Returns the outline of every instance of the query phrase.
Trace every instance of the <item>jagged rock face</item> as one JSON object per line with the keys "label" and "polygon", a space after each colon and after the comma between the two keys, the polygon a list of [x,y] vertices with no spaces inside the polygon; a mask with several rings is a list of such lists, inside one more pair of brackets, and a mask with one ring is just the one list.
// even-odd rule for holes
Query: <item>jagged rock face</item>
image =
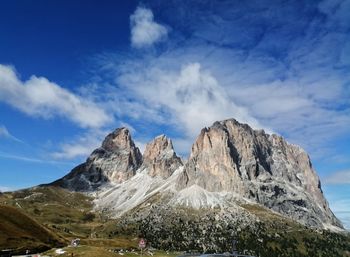
{"label": "jagged rock face", "polygon": [[[234,120],[228,120],[224,122],[216,122],[212,127],[203,129],[192,147],[192,149],[188,163],[186,167],[187,184],[197,184],[210,191],[234,191],[241,194],[245,192],[244,181],[266,180],[271,178],[271,166],[273,162],[271,155],[271,144],[266,134],[261,131],[255,131],[248,126],[240,123]],[[209,185],[206,181],[210,181]]]}
{"label": "jagged rock face", "polygon": [[323,195],[319,179],[311,164],[310,159],[306,152],[299,147],[288,143],[280,136],[267,134],[262,130],[254,130],[246,124],[242,124],[233,119],[213,123],[211,127],[202,130],[192,147],[188,161],[184,165],[174,150],[171,140],[163,135],[157,137],[147,145],[143,157],[132,140],[129,131],[124,128],[117,129],[106,137],[101,146],[90,155],[86,162],[76,167],[68,175],[53,183],[73,190],[94,192],[97,196],[95,202],[96,208],[107,209],[114,213],[112,217],[117,217],[135,208],[152,197],[167,196],[167,200],[164,204],[196,209],[201,208],[207,209],[232,207],[248,202],[254,202],[278,212],[303,224],[315,227],[334,227],[342,228],[341,224],[331,211],[326,200]]}
{"label": "jagged rock face", "polygon": [[[187,187],[196,184],[210,191],[230,191],[234,190],[239,191],[241,187],[238,168],[234,160],[235,156],[234,149],[230,148],[228,135],[223,130],[209,129],[203,129],[192,147],[191,155],[185,169],[183,177],[180,178],[179,183],[179,188]],[[184,181],[186,184],[182,184]]]}
{"label": "jagged rock face", "polygon": [[180,158],[176,154],[173,147],[171,140],[165,136],[162,135],[157,137],[152,141],[146,145],[145,151],[143,155],[143,163],[142,167],[148,169],[148,174],[152,177],[159,176],[166,179],[172,175],[175,170],[182,166],[182,162]]}
{"label": "jagged rock face", "polygon": [[247,199],[253,200],[277,211],[303,221],[309,225],[318,226],[319,223],[331,221],[334,225],[341,225],[329,208],[321,190],[319,178],[313,169],[308,155],[300,147],[288,144],[282,137],[275,135],[268,135],[263,130],[256,131],[245,124],[241,124],[233,119],[214,123],[211,127],[203,129],[192,148],[189,160],[185,167],[183,174],[178,179],[178,189],[189,187],[195,184],[211,192],[219,192],[223,191],[234,192]]}
{"label": "jagged rock face", "polygon": [[313,168],[310,159],[308,155],[304,150],[299,147],[295,145],[288,144],[282,137],[275,135],[271,135],[270,139],[272,146],[273,151],[272,156],[273,161],[272,170],[272,175],[281,178],[285,181],[291,182],[297,186],[303,187],[306,192],[310,194],[318,203],[325,208],[326,202],[321,189],[321,184],[319,178]]}
{"label": "jagged rock face", "polygon": [[107,136],[104,140],[101,147],[93,151],[85,163],[82,164],[73,169],[72,172],[57,182],[65,187],[73,188],[81,191],[90,190],[98,187],[105,182],[109,181],[111,182],[120,183],[125,181],[135,175],[136,171],[140,166],[142,162],[142,156],[139,150],[135,145],[131,138],[130,133],[127,128],[119,128]]}
{"label": "jagged rock face", "polygon": [[135,175],[136,170],[138,169],[142,162],[142,156],[139,150],[135,145],[131,138],[130,133],[127,128],[121,128],[117,129],[106,137],[102,144],[101,148],[95,150],[90,156],[87,161],[87,168],[90,170],[102,171],[103,175],[107,177],[109,181],[120,183],[125,181]]}

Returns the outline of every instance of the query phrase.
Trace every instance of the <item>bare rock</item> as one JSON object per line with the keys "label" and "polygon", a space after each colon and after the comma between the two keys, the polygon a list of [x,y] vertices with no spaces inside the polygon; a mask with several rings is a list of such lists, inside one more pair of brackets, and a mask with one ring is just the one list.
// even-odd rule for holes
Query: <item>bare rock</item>
{"label": "bare rock", "polygon": [[335,226],[342,226],[331,211],[321,189],[320,181],[312,166],[310,159],[306,152],[299,147],[288,143],[280,136],[267,134],[262,130],[254,130],[246,124],[242,124],[233,119],[213,123],[211,127],[203,129],[193,145],[189,159],[183,172],[177,180],[177,186],[179,190],[197,185],[211,192],[232,192],[239,195],[245,199],[249,199],[288,216],[305,224],[318,227],[325,223],[331,224]]}
{"label": "bare rock", "polygon": [[152,141],[146,145],[145,151],[143,155],[143,167],[148,169],[148,174],[152,177],[159,176],[165,179],[171,176],[176,169],[183,165],[181,160],[176,154],[173,148],[172,141],[164,135],[160,135]]}
{"label": "bare rock", "polygon": [[101,147],[94,150],[85,163],[82,164],[73,169],[68,175],[53,183],[58,184],[64,187],[71,188],[78,191],[87,191],[92,190],[109,181],[110,182],[120,183],[125,181],[135,175],[136,171],[140,166],[142,162],[142,156],[139,150],[135,145],[131,138],[129,130],[125,128],[118,128],[107,136],[104,140]]}
{"label": "bare rock", "polygon": [[188,161],[184,165],[174,150],[171,140],[163,135],[157,137],[151,142],[147,144],[143,157],[131,138],[129,131],[125,128],[117,129],[106,137],[101,146],[90,155],[86,162],[76,167],[66,176],[53,183],[77,191],[89,191],[96,190],[97,198],[95,202],[99,208],[108,208],[120,214],[120,208],[125,213],[153,197],[167,197],[166,204],[173,206],[186,206],[186,208],[220,208],[233,207],[240,203],[253,202],[268,208],[305,225],[320,228],[342,228],[340,221],[336,218],[330,209],[322,191],[320,180],[313,168],[308,154],[298,146],[290,144],[280,136],[267,134],[262,130],[254,130],[249,125],[240,123],[233,119],[213,123],[209,128],[203,128],[192,147]]}

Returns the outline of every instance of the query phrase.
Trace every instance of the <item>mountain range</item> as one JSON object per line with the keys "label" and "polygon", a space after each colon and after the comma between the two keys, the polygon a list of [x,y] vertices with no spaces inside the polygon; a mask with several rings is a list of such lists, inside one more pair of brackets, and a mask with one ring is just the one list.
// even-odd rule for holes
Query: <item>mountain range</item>
{"label": "mountain range", "polygon": [[158,208],[184,208],[196,210],[219,210],[227,214],[235,213],[235,217],[243,216],[244,211],[241,206],[246,204],[258,206],[309,227],[339,231],[343,230],[343,226],[331,211],[322,191],[320,179],[313,168],[308,154],[301,147],[289,143],[282,137],[274,134],[270,135],[261,130],[254,130],[249,125],[239,123],[235,118],[216,122],[211,126],[201,130],[191,149],[189,158],[185,160],[176,155],[171,140],[164,135],[160,135],[147,144],[143,155],[135,144],[128,128],[119,128],[107,135],[100,147],[93,151],[86,161],[72,170],[69,174],[52,184],[75,191],[83,192],[93,197],[95,209],[104,211],[112,218],[121,217],[147,203]]}
{"label": "mountain range", "polygon": [[[208,128],[203,128],[193,144],[187,159],[179,157],[174,150],[171,139],[161,134],[147,144],[143,153],[136,146],[127,128],[119,128],[106,136],[100,147],[94,150],[85,162],[72,169],[66,176],[51,183],[12,192],[0,193],[0,206],[4,213],[1,217],[4,232],[0,237],[0,252],[11,248],[11,252],[24,254],[28,248],[32,251],[54,248],[46,253],[53,254],[55,248],[67,244],[73,239],[80,238],[82,247],[76,250],[84,252],[84,256],[115,256],[115,249],[137,250],[138,237],[146,239],[148,248],[170,251],[170,256],[176,256],[181,251],[213,253],[232,251],[232,240],[237,240],[237,249],[244,254],[264,257],[317,256],[350,256],[350,238],[340,222],[331,211],[323,194],[321,184],[307,153],[299,147],[274,134],[270,135],[261,130],[256,130],[233,119],[216,122]],[[65,250],[76,255],[75,249],[67,247]]]}

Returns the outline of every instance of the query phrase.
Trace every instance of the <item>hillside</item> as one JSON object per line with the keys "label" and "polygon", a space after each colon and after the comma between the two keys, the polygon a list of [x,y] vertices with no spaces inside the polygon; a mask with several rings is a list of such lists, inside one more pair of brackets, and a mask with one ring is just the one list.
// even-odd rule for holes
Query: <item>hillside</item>
{"label": "hillside", "polygon": [[[118,237],[110,238],[106,229],[107,226],[114,226],[116,221],[112,220],[107,220],[103,212],[94,212],[93,207],[92,198],[80,193],[68,191],[59,187],[47,186],[44,185],[13,192],[7,192],[0,195],[0,205],[13,210],[17,210],[34,220],[51,233],[56,235],[60,240],[65,242],[65,244],[69,244],[70,240],[76,238],[81,238],[83,243],[94,246],[121,247],[136,247],[137,243],[133,238],[126,238],[122,236]],[[15,245],[19,246],[26,240],[20,237]],[[7,244],[1,244],[2,249],[8,248]],[[3,241],[7,238],[1,236]],[[7,213],[3,215],[7,218]]]}
{"label": "hillside", "polygon": [[111,238],[122,235],[132,237],[139,235],[145,237],[151,246],[160,249],[175,251],[191,251],[212,253],[219,252],[230,252],[233,238],[238,240],[237,248],[239,252],[262,257],[287,257],[294,256],[303,257],[314,256],[331,257],[350,256],[350,235],[345,233],[336,233],[326,230],[321,230],[309,228],[257,204],[245,204],[225,209],[215,208],[211,209],[205,208],[197,209],[185,207],[172,207],[161,202],[157,195],[121,216],[113,226],[106,227]]}
{"label": "hillside", "polygon": [[55,247],[63,245],[63,240],[47,229],[41,225],[36,221],[16,208],[8,206],[0,205],[0,250],[5,249],[14,249],[17,253],[23,252],[27,249],[31,249],[31,252],[41,251]]}
{"label": "hillside", "polygon": [[[136,249],[139,236],[147,238],[149,246],[170,251],[186,251],[191,250],[211,252],[230,250],[232,238],[239,238],[238,249],[242,252],[259,254],[263,257],[281,256],[332,256],[336,257],[349,256],[350,248],[350,237],[345,234],[334,233],[327,231],[310,229],[295,222],[277,213],[255,204],[241,204],[239,212],[231,210],[229,215],[217,208],[211,209],[170,208],[162,205],[158,194],[116,219],[111,219],[109,213],[98,211],[93,209],[92,199],[80,193],[73,192],[57,187],[41,186],[0,195],[1,206],[13,212],[2,211],[2,218],[15,217],[23,223],[30,232],[23,237],[16,236],[12,246],[21,249],[27,248],[42,250],[55,244],[39,243],[42,238],[37,238],[35,243],[29,240],[38,234],[37,227],[43,230],[50,235],[55,234],[54,238],[63,238],[67,245],[72,238],[80,237],[84,246],[80,249],[75,250],[67,248],[68,252],[73,252],[78,256],[96,256],[97,251],[107,256],[113,256],[109,249],[121,248],[126,249]],[[6,242],[7,236],[1,234],[1,249],[9,248]],[[11,227],[10,231],[18,231]],[[20,217],[11,212],[19,213]],[[6,224],[2,219],[1,224]],[[32,226],[34,221],[37,226]]]}
{"label": "hillside", "polygon": [[[87,197],[81,194],[68,191],[60,188],[50,187],[39,187],[16,191],[11,193],[4,193],[0,198],[0,203],[16,207],[24,211],[32,217],[35,217],[36,220],[50,229],[64,237],[72,237],[79,236],[79,231],[87,230],[90,231],[89,229],[84,227],[84,219],[90,219],[89,214],[92,207],[91,200]],[[82,223],[81,227],[77,228],[75,233],[75,226],[70,224],[78,224]]]}
{"label": "hillside", "polygon": [[261,130],[256,130],[233,119],[216,122],[210,127],[202,129],[192,146],[188,160],[183,160],[176,155],[171,140],[164,135],[158,136],[148,143],[142,155],[136,146],[127,128],[119,128],[107,135],[100,147],[94,150],[85,162],[75,168],[63,178],[51,184],[72,191],[81,192],[93,198],[94,210],[100,213],[106,222],[99,231],[110,238],[126,237],[131,238],[144,236],[152,246],[159,249],[183,251],[194,250],[202,252],[224,252],[230,250],[232,238],[239,239],[239,250],[262,256],[347,256],[350,245],[349,238],[338,219],[333,215],[323,194],[320,181],[307,153],[298,146],[289,143],[281,136],[268,134]]}

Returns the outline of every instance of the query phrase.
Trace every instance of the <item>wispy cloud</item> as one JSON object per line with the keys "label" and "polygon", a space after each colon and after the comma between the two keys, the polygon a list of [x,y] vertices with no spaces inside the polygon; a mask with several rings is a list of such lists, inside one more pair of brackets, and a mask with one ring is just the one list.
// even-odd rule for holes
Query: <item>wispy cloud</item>
{"label": "wispy cloud", "polygon": [[[115,80],[117,85],[110,84],[105,94],[105,108],[113,111],[122,117],[127,117],[137,123],[149,122],[151,127],[155,124],[169,127],[182,135],[175,136],[174,145],[176,151],[183,155],[188,154],[195,138],[203,127],[209,126],[215,121],[234,117],[242,122],[248,123],[255,128],[264,128],[269,132],[273,131],[268,126],[264,126],[243,106],[235,103],[230,97],[227,88],[223,87],[212,73],[198,62],[180,62],[172,55],[163,55],[156,57],[138,59],[138,58],[123,59],[123,63],[113,63],[114,60],[103,60],[111,62],[104,66],[104,73],[116,72]],[[145,138],[138,141],[146,142]],[[104,91],[108,87],[104,86]]]}
{"label": "wispy cloud", "polygon": [[[324,184],[349,184],[350,186],[350,170],[341,170],[343,171],[338,171],[334,172],[330,175],[326,177],[322,180]],[[349,205],[350,207],[350,204]]]}
{"label": "wispy cloud", "polygon": [[346,184],[340,184],[342,183],[337,184],[325,183],[323,187],[323,189],[328,201],[331,209],[335,214],[342,222],[347,229],[350,229],[350,197],[349,199],[350,191],[350,187]]}
{"label": "wispy cloud", "polygon": [[[160,65],[154,64],[149,68],[147,61],[142,68],[140,67],[133,72],[133,63],[128,63],[127,68],[131,71],[125,74],[120,74],[117,81],[124,86],[139,102],[146,102],[156,113],[163,112],[167,112],[172,119],[171,123],[176,124],[181,124],[186,134],[191,137],[197,136],[201,128],[209,125],[215,121],[232,117],[233,115],[242,122],[246,122],[250,124],[254,127],[261,127],[257,120],[252,117],[246,109],[236,105],[232,100],[228,98],[226,90],[221,86],[213,75],[207,70],[203,69],[199,63],[189,63],[177,69],[168,69],[164,68]],[[121,68],[126,70],[126,67]]]}
{"label": "wispy cloud", "polygon": [[335,214],[342,222],[345,228],[345,229],[350,230],[350,211],[347,211],[343,212],[335,212]]}
{"label": "wispy cloud", "polygon": [[346,229],[350,229],[350,199],[345,199],[347,198],[343,196],[342,198],[340,197],[337,199],[333,199],[332,203],[331,204],[332,209],[335,214],[342,222]]}
{"label": "wispy cloud", "polygon": [[135,145],[138,147],[142,154],[143,153],[144,153],[146,146],[147,143],[145,142],[139,141],[135,141]]}
{"label": "wispy cloud", "polygon": [[[347,20],[348,1],[339,1],[337,5],[330,1],[303,3],[286,2],[267,5],[258,1],[239,3],[228,1],[222,1],[208,8],[205,2],[193,0],[189,2],[166,1],[167,8],[162,8],[164,2],[150,1],[149,8],[139,6],[130,17],[131,41],[133,47],[146,49],[127,53],[105,53],[96,58],[100,69],[96,69],[97,81],[82,94],[75,94],[43,78],[33,77],[24,82],[20,81],[12,69],[1,65],[4,75],[0,82],[0,100],[6,102],[28,114],[44,117],[62,116],[86,128],[98,127],[108,123],[114,114],[119,120],[126,120],[139,132],[135,124],[146,123],[156,126],[170,128],[174,133],[174,145],[183,153],[190,150],[190,145],[202,127],[209,126],[214,121],[233,117],[254,127],[277,132],[310,151],[313,157],[332,158],[328,153],[338,154],[332,148],[336,141],[347,136],[350,123],[349,63],[346,56],[350,48],[348,30],[350,26]],[[83,135],[70,142],[63,143],[53,156],[57,158],[71,158],[86,155],[98,144],[96,140]],[[155,51],[147,51],[147,48],[168,37],[168,27],[173,30],[165,45]],[[161,17],[162,25],[156,22],[154,17]],[[171,14],[175,7],[179,10],[176,16]],[[137,138],[139,142],[146,142],[148,138]]]}
{"label": "wispy cloud", "polygon": [[93,150],[100,146],[103,139],[109,132],[102,130],[95,129],[93,130],[89,130],[85,132],[81,135],[69,140],[69,142],[63,143],[59,145],[59,149],[51,153],[50,156],[55,159],[61,159],[66,160],[73,159],[79,157],[86,157],[90,155]]}
{"label": "wispy cloud", "polygon": [[[73,160],[77,158],[85,158],[89,156],[96,148],[100,147],[103,140],[108,134],[112,132],[116,128],[111,128],[110,130],[106,129],[91,129],[86,131],[82,134],[72,138],[68,139],[66,142],[59,144],[57,149],[52,151],[49,155],[52,158],[56,160]],[[131,133],[137,147],[139,147],[142,153],[148,140],[142,137],[141,140],[135,139],[134,134],[136,133],[136,129],[132,126],[125,122],[121,121],[115,125],[118,127],[124,127],[128,128]]]}
{"label": "wispy cloud", "polygon": [[46,159],[42,159],[28,156],[17,155],[13,154],[1,153],[0,151],[0,158],[8,159],[12,159],[20,161],[36,163],[56,164],[69,164],[73,165],[73,163],[67,162],[58,161]]}
{"label": "wispy cloud", "polygon": [[[167,8],[162,8],[162,2],[150,3],[159,13],[163,21],[173,29],[174,35],[170,38],[166,50],[155,53],[102,57],[101,67],[114,78],[110,83],[111,91],[123,90],[123,95],[109,99],[109,106],[119,106],[118,114],[140,121],[146,117],[160,124],[167,123],[183,134],[191,141],[200,128],[210,125],[212,121],[232,117],[256,127],[263,127],[281,134],[293,143],[300,144],[318,158],[334,158],[320,149],[337,147],[335,141],[346,137],[350,123],[350,115],[349,64],[344,57],[350,48],[348,30],[350,26],[347,20],[348,0],[334,4],[329,1],[308,4],[289,2],[267,6],[258,1],[239,3],[224,1],[208,8],[205,3],[199,1],[185,2],[167,1]],[[171,16],[171,7],[176,5],[180,16]]]}
{"label": "wispy cloud", "polygon": [[130,17],[131,33],[131,42],[133,46],[137,48],[148,47],[160,41],[165,39],[167,37],[168,31],[166,27],[154,21],[154,16],[152,10],[144,7],[139,6],[135,11]]}
{"label": "wispy cloud", "polygon": [[23,143],[24,142],[11,134],[10,133],[4,125],[0,125],[0,139],[1,137],[5,138],[10,139],[17,142]]}
{"label": "wispy cloud", "polygon": [[70,120],[80,126],[85,128],[94,127],[100,127],[110,122],[113,118],[109,115],[95,103],[89,100],[83,98],[54,83],[47,80],[46,78],[33,76],[25,82],[20,81],[12,67],[3,65],[0,64],[0,101],[4,102],[21,111],[31,116],[36,116],[46,118],[60,116]]}
{"label": "wispy cloud", "polygon": [[11,187],[5,186],[0,186],[0,192],[7,192],[16,190],[16,189]]}

